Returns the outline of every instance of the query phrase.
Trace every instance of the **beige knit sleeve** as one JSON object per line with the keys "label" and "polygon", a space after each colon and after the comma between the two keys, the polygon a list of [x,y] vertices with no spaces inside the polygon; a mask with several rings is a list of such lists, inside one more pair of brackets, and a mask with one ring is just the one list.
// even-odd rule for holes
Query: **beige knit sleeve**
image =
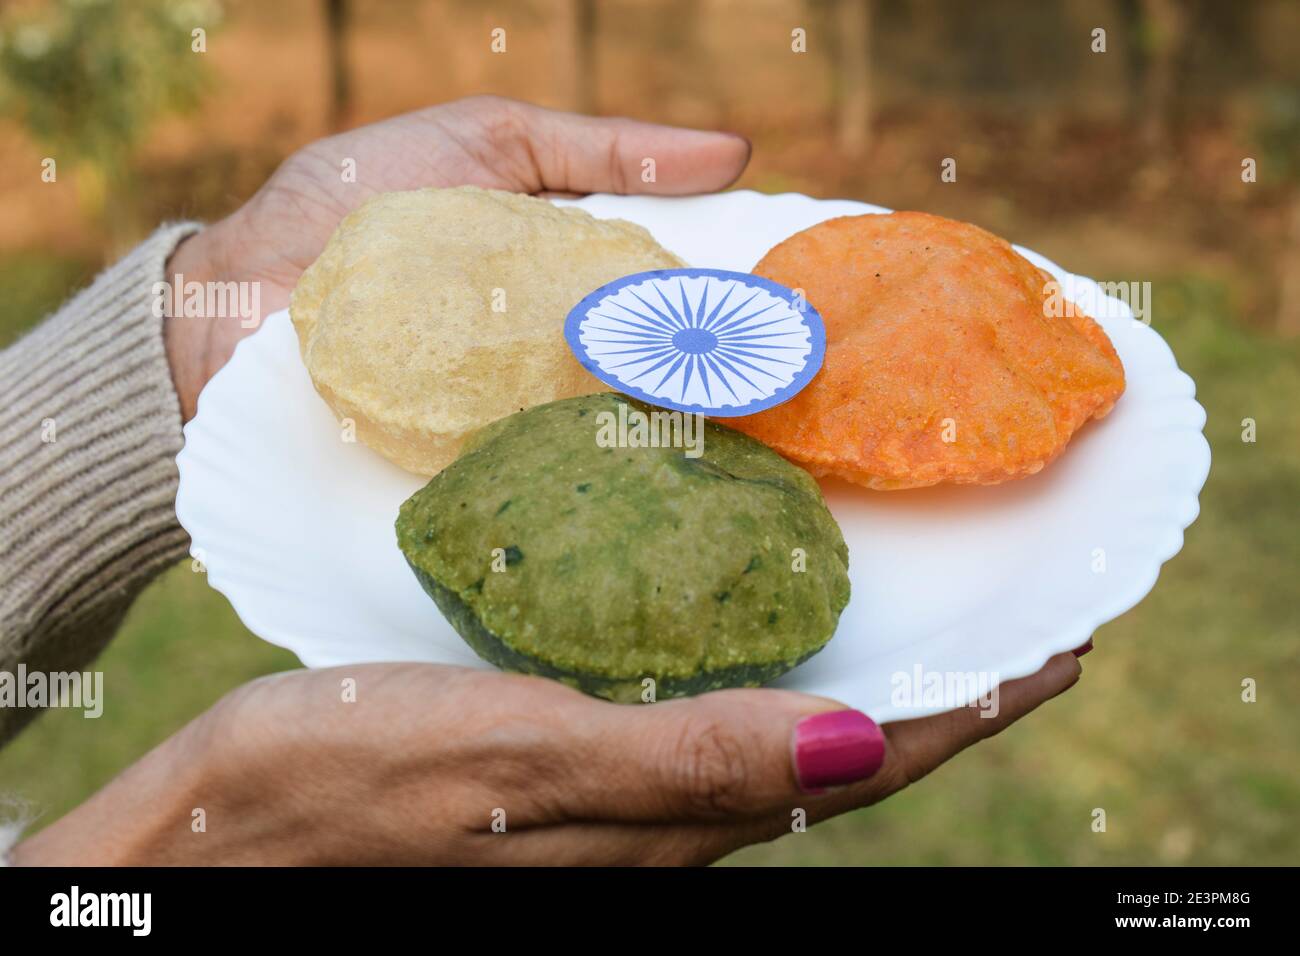
{"label": "beige knit sleeve", "polygon": [[[175,458],[182,444],[181,415],[163,345],[161,320],[153,315],[154,285],[164,279],[166,260],[182,239],[201,228],[196,222],[165,225],[14,345],[0,352],[0,671],[55,672],[81,670],[109,641],[134,597],[150,580],[186,553],[188,540],[174,513],[178,479]],[[8,740],[35,714],[31,708],[0,707],[0,744]]]}

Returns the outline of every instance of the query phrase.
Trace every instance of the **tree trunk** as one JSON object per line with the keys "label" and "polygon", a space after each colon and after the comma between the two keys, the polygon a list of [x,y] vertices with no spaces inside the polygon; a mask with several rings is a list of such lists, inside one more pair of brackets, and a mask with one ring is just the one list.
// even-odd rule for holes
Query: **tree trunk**
{"label": "tree trunk", "polygon": [[1141,135],[1147,149],[1162,151],[1168,147],[1172,112],[1178,85],[1178,70],[1186,33],[1184,11],[1172,0],[1141,0],[1141,26],[1145,58],[1141,92]]}
{"label": "tree trunk", "polygon": [[1300,336],[1300,190],[1293,189],[1289,210],[1289,231],[1283,253],[1278,257],[1280,298],[1276,326],[1277,332],[1290,337]]}
{"label": "tree trunk", "polygon": [[838,0],[836,14],[838,49],[837,63],[838,97],[837,133],[841,151],[847,158],[859,158],[869,150],[871,133],[870,58],[871,19],[871,0]]}
{"label": "tree trunk", "polygon": [[347,124],[351,108],[351,84],[347,60],[346,39],[349,16],[347,0],[325,0],[328,69],[330,83],[328,117],[328,123],[331,130],[340,130]]}
{"label": "tree trunk", "polygon": [[569,62],[558,66],[557,72],[564,77],[568,77],[568,90],[564,92],[564,101],[574,113],[594,113],[597,109],[597,97],[595,93],[595,0],[565,0],[565,32],[567,36],[562,46]]}

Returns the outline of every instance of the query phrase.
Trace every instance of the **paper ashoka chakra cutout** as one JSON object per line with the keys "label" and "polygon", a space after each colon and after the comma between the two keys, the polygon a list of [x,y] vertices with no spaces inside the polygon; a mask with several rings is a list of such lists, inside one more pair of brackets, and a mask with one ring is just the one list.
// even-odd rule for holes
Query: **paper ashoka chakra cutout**
{"label": "paper ashoka chakra cutout", "polygon": [[684,268],[637,273],[609,283],[586,296],[568,315],[564,335],[583,367],[612,388],[655,405],[721,417],[745,415],[778,405],[796,395],[820,369],[825,352],[825,331],[820,315],[800,294],[773,281],[751,274],[712,269]]}

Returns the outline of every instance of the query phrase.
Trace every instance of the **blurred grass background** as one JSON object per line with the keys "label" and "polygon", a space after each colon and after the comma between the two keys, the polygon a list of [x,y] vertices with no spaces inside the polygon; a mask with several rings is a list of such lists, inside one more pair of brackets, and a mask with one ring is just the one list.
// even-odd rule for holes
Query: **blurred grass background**
{"label": "blurred grass background", "polygon": [[[34,2],[9,3],[0,18],[0,206],[0,347],[13,340],[163,218],[219,216],[245,199],[288,151],[330,131],[465,94],[496,91],[556,107],[737,130],[755,141],[754,161],[741,187],[845,197],[969,219],[1094,278],[1154,283],[1153,323],[1197,383],[1215,458],[1199,518],[1150,598],[1098,632],[1079,687],[887,803],[734,855],[728,862],[753,864],[1120,863],[1293,864],[1300,861],[1300,737],[1294,702],[1300,698],[1300,507],[1300,4],[1155,0],[1053,3],[832,0],[576,0],[397,2]],[[0,791],[24,794],[52,821],[238,683],[298,662],[252,636],[187,562],[150,587],[101,661],[108,703],[99,721],[54,710],[0,754]],[[507,54],[489,53],[490,30],[507,28]],[[939,182],[942,158],[957,158],[958,182]],[[1242,703],[1241,681],[1258,681],[1258,702]],[[1107,833],[1090,831],[1095,807],[1107,810]],[[41,180],[43,158],[58,159],[57,181]],[[1259,181],[1242,182],[1243,159],[1256,160]],[[790,50],[794,29],[806,30],[807,53]],[[1242,441],[1243,418],[1257,422],[1257,441]],[[1093,29],[1106,30],[1106,52],[1092,52]],[[204,28],[206,52],[192,52],[194,28]]]}

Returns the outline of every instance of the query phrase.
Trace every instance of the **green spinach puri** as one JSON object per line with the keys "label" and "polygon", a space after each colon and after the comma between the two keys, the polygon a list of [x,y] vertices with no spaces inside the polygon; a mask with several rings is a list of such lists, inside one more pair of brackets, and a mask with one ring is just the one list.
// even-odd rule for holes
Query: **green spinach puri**
{"label": "green spinach puri", "polygon": [[597,439],[611,420],[659,411],[622,396],[606,393],[572,398],[529,409],[497,421],[472,437],[460,457],[402,505],[396,525],[399,544],[421,584],[465,641],[484,659],[504,669],[555,678],[589,693],[617,701],[663,698],[768,682],[813,655],[830,639],[849,596],[846,544],[812,477],[748,435],[705,422],[702,447],[616,447]]}

